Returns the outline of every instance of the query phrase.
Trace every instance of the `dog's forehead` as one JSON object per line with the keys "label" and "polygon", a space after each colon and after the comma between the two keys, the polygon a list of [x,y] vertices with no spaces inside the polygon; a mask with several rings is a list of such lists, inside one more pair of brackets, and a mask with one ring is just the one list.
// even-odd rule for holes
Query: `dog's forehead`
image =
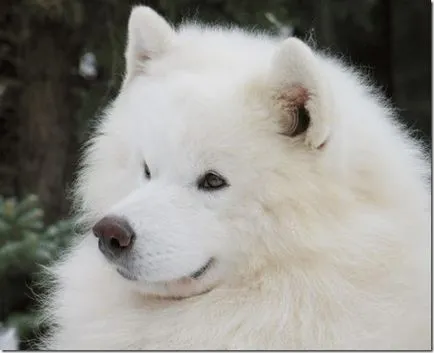
{"label": "dog's forehead", "polygon": [[267,110],[264,102],[253,97],[251,93],[253,84],[251,80],[239,80],[229,77],[206,75],[179,74],[169,78],[139,77],[125,92],[121,99],[119,112],[125,115],[119,119],[129,119],[131,123],[129,134],[134,137],[134,145],[139,145],[146,156],[155,160],[172,160],[176,156],[176,163],[205,161],[210,163],[219,159],[223,155],[237,154],[241,156],[243,151],[252,150],[257,144],[259,134],[270,128],[267,122]]}
{"label": "dog's forehead", "polygon": [[231,135],[234,131],[241,132],[253,128],[255,117],[264,105],[264,100],[256,100],[251,94],[254,79],[237,79],[216,75],[196,75],[179,73],[174,77],[161,79],[143,77],[138,80],[135,86],[131,88],[129,102],[135,125],[146,134],[157,134],[168,139],[168,143],[190,138],[199,138],[207,139],[218,138],[222,134]]}

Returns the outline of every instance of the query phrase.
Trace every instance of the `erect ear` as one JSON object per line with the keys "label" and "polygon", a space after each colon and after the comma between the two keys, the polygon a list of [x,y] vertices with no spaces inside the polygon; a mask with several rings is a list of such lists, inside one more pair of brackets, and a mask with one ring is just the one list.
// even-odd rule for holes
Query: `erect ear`
{"label": "erect ear", "polygon": [[333,107],[333,102],[327,80],[320,65],[320,60],[306,44],[295,38],[289,38],[284,41],[278,49],[272,62],[271,73],[271,83],[275,91],[274,97],[282,114],[282,124],[285,134],[291,137],[304,135],[305,143],[316,150],[326,145],[333,127],[336,116]]}
{"label": "erect ear", "polygon": [[175,32],[169,23],[152,9],[146,6],[135,6],[131,12],[129,19],[127,45],[125,53],[126,67],[126,73],[123,85],[127,83],[136,75],[141,72],[146,61],[151,60],[164,53],[170,46],[175,34]]}

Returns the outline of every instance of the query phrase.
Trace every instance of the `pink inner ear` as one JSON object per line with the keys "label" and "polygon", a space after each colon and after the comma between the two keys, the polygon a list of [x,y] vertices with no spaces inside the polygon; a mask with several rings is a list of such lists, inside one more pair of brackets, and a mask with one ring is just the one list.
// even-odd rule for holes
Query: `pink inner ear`
{"label": "pink inner ear", "polygon": [[279,102],[280,100],[284,108],[284,109],[288,110],[293,111],[299,107],[304,106],[309,98],[309,94],[307,89],[301,86],[292,86],[291,88],[287,89],[282,93],[278,96]]}
{"label": "pink inner ear", "polygon": [[[309,126],[310,121],[307,110],[304,108],[309,98],[308,90],[301,86],[297,85],[286,90],[278,95],[277,99],[286,116],[283,122],[286,136],[294,137],[306,131]],[[299,115],[303,113],[303,117]]]}

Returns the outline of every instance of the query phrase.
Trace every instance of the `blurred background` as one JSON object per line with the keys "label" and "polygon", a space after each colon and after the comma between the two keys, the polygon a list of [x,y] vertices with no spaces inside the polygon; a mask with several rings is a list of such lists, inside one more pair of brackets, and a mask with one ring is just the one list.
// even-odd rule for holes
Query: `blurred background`
{"label": "blurred background", "polygon": [[175,0],[132,1],[124,0],[0,0],[0,343],[15,330],[22,350],[30,348],[36,332],[44,329],[38,322],[35,312],[35,298],[41,290],[38,284],[40,267],[53,261],[65,246],[73,231],[69,194],[82,144],[87,138],[92,120],[116,94],[122,79],[126,25],[131,5],[149,4],[176,24],[185,17],[194,17],[206,22],[235,23],[245,27],[265,29],[282,37],[293,36],[314,40],[319,48],[329,49],[371,76],[398,109],[402,120],[424,141],[431,144],[431,3],[427,0]]}

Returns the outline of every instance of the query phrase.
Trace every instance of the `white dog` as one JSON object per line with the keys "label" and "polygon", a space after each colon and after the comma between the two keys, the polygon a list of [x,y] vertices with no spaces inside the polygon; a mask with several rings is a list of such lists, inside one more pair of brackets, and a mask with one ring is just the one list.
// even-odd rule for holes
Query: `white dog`
{"label": "white dog", "polygon": [[48,301],[48,317],[55,326],[43,346],[53,349],[259,349],[430,349],[430,169],[421,149],[398,124],[390,107],[359,75],[336,60],[315,51],[296,38],[280,39],[236,29],[186,24],[176,30],[149,7],[135,7],[130,15],[126,56],[126,74],[120,94],[105,113],[88,148],[77,186],[77,199],[87,230],[53,271],[57,288]]}

